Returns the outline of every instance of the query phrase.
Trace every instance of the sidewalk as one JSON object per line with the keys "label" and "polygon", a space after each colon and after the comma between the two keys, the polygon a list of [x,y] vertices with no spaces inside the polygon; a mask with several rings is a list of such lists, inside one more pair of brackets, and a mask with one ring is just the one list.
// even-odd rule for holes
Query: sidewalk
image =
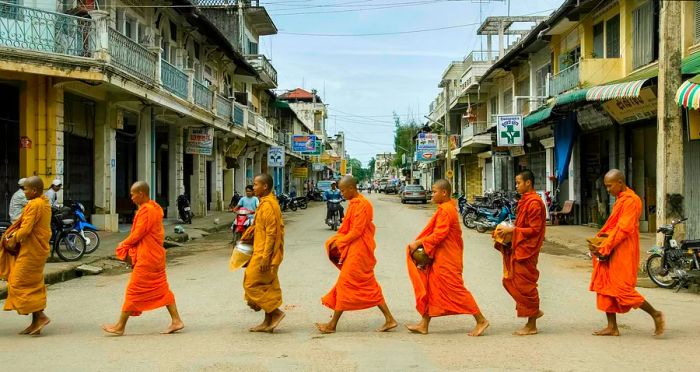
{"label": "sidewalk", "polygon": [[[72,279],[84,274],[76,269],[82,265],[90,265],[106,259],[114,258],[116,246],[128,235],[131,225],[120,225],[120,232],[99,232],[101,242],[97,250],[93,254],[85,255],[79,261],[71,262],[66,262],[62,261],[56,256],[48,259],[44,269],[45,283],[52,284]],[[235,218],[235,214],[230,212],[212,212],[208,216],[194,219],[191,225],[183,224],[179,224],[177,220],[167,219],[163,222],[165,228],[166,240],[168,240],[168,236],[174,233],[173,229],[177,225],[183,226],[190,239],[193,240],[204,237],[209,234],[227,230]],[[0,280],[0,299],[6,298],[7,293],[6,282]]]}

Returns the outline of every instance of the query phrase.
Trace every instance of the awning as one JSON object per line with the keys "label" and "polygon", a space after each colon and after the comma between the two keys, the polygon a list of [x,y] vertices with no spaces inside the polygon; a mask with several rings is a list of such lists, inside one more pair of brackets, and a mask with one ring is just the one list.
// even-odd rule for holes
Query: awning
{"label": "awning", "polygon": [[549,104],[551,105],[544,106],[533,112],[523,118],[523,125],[525,129],[547,119],[551,116],[552,108],[553,110],[553,105]]}
{"label": "awning", "polygon": [[695,83],[689,80],[683,83],[677,91],[674,101],[680,106],[696,110],[700,109],[700,84]]}
{"label": "awning", "polygon": [[278,108],[284,108],[289,109],[290,107],[288,102],[287,101],[277,100],[275,102],[275,106]]}
{"label": "awning", "polygon": [[586,94],[586,99],[589,101],[604,101],[612,99],[638,97],[643,86],[649,79],[638,80],[621,83],[598,86],[590,88]]}
{"label": "awning", "polygon": [[563,105],[573,103],[584,101],[586,100],[586,96],[589,90],[587,87],[583,89],[577,89],[569,91],[558,96],[556,98],[555,104],[559,106],[559,105]]}

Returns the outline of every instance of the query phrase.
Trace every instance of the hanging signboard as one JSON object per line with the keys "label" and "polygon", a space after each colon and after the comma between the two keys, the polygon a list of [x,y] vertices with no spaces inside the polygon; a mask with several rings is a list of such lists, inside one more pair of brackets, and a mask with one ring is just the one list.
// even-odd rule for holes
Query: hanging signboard
{"label": "hanging signboard", "polygon": [[342,175],[346,175],[348,172],[347,165],[347,161],[346,159],[342,159],[340,163],[340,172]]}
{"label": "hanging signboard", "polygon": [[416,149],[416,161],[419,162],[429,162],[437,160],[437,151],[435,150],[422,150]]}
{"label": "hanging signboard", "polygon": [[317,171],[323,171],[325,168],[325,164],[321,163],[314,163],[313,166],[313,171],[319,172]]}
{"label": "hanging signboard", "polygon": [[687,110],[688,124],[688,140],[693,141],[700,140],[700,111],[696,110]]}
{"label": "hanging signboard", "polygon": [[299,152],[304,154],[308,154],[316,152],[317,139],[315,135],[292,135],[292,151]]}
{"label": "hanging signboard", "polygon": [[436,152],[438,148],[438,142],[439,138],[437,134],[433,133],[419,133],[417,139],[416,146],[417,150],[428,150]]}
{"label": "hanging signboard", "polygon": [[657,98],[652,88],[646,87],[640,91],[639,97],[633,97],[621,99],[615,99],[604,103],[603,106],[605,109],[618,123],[623,124],[641,120],[650,119],[656,117],[658,108],[657,103]]}
{"label": "hanging signboard", "polygon": [[198,128],[189,128],[186,144],[185,152],[186,154],[207,155],[212,155],[214,139],[214,133],[213,128],[205,127],[200,127]]}
{"label": "hanging signboard", "polygon": [[519,157],[525,155],[525,150],[523,146],[516,146],[510,148],[510,155],[513,157]]}
{"label": "hanging signboard", "polygon": [[308,168],[306,167],[294,167],[292,171],[292,176],[295,178],[299,178],[304,179],[308,178]]}
{"label": "hanging signboard", "polygon": [[285,155],[284,148],[280,146],[271,146],[268,151],[268,167],[285,167]]}
{"label": "hanging signboard", "polygon": [[510,147],[515,146],[524,146],[524,135],[522,115],[497,115],[497,142],[498,146]]}

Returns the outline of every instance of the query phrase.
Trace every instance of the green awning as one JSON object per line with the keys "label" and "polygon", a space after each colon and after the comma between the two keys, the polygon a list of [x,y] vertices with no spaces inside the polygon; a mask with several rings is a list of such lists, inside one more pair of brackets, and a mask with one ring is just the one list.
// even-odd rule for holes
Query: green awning
{"label": "green awning", "polygon": [[527,128],[549,118],[551,114],[553,107],[552,103],[551,105],[544,106],[533,112],[523,118],[523,124],[524,128]]}
{"label": "green awning", "polygon": [[287,101],[277,100],[275,102],[275,106],[278,108],[284,108],[289,109],[290,107],[288,102]]}
{"label": "green awning", "polygon": [[555,104],[558,105],[563,105],[578,102],[585,101],[588,90],[587,87],[583,89],[577,89],[566,92],[561,94],[556,97]]}
{"label": "green awning", "polygon": [[700,53],[694,53],[687,57],[682,60],[681,68],[682,74],[687,75],[696,74],[700,74]]}

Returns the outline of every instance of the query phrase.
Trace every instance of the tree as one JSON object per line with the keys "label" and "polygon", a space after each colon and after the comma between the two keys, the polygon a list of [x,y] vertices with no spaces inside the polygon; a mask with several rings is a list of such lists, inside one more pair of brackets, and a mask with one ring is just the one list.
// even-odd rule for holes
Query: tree
{"label": "tree", "polygon": [[403,166],[403,162],[402,158],[404,153],[408,159],[414,154],[415,143],[413,139],[420,130],[421,127],[414,118],[404,122],[403,123],[398,115],[394,113],[395,130],[394,147],[396,155],[393,165],[397,167]]}
{"label": "tree", "polygon": [[368,163],[368,178],[373,180],[375,172],[376,168],[376,160],[373,156]]}

